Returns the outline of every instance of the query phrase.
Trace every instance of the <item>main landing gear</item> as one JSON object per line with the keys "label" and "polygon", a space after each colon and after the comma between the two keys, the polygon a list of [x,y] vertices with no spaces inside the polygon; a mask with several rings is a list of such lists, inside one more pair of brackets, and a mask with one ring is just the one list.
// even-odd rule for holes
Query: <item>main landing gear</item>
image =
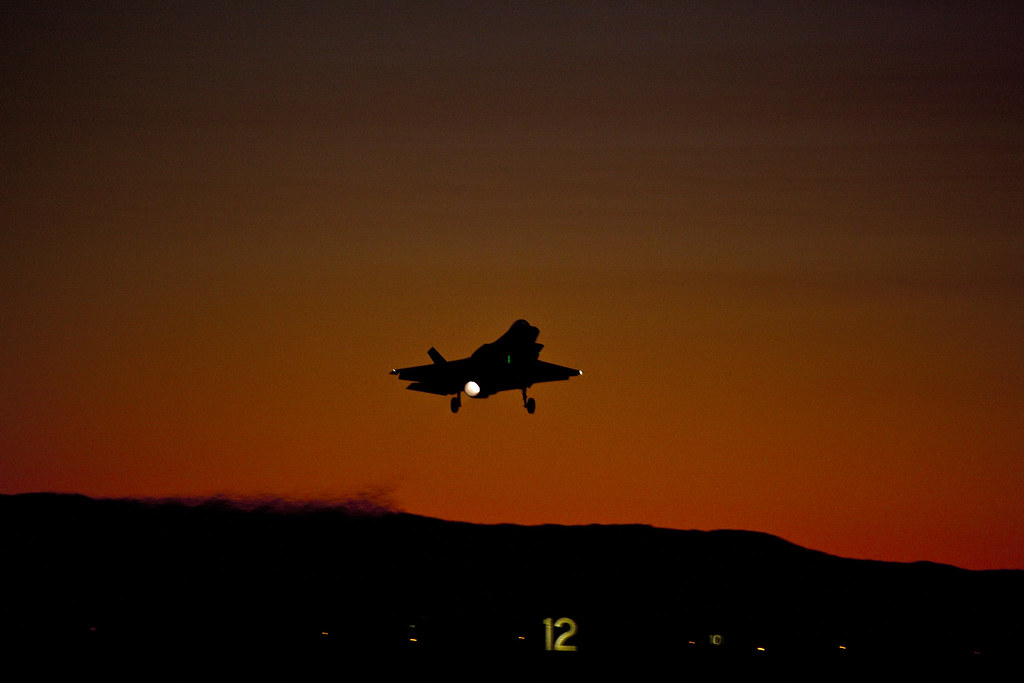
{"label": "main landing gear", "polygon": [[533,397],[527,398],[526,391],[523,387],[522,392],[524,406],[529,414],[534,414],[536,405],[535,400]]}
{"label": "main landing gear", "polygon": [[[529,414],[533,414],[535,412],[536,404],[535,399],[526,395],[526,389],[522,389],[522,393],[524,406]],[[452,413],[457,413],[461,406],[461,393],[451,398],[450,407]]]}

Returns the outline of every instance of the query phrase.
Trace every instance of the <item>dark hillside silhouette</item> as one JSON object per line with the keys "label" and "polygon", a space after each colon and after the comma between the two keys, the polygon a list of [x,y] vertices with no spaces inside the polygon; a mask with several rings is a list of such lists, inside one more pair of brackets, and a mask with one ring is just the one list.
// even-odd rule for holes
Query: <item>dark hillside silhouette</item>
{"label": "dark hillside silhouette", "polygon": [[1021,654],[1024,625],[1024,571],[971,571],[929,563],[902,564],[845,559],[802,548],[767,534],[742,531],[679,531],[640,526],[525,526],[454,523],[362,506],[240,505],[217,499],[197,502],[97,500],[75,495],[29,494],[0,497],[3,592],[0,635],[9,646],[39,645],[100,650],[129,647],[148,652],[194,647],[307,649],[322,658],[365,656],[419,657],[467,652],[501,661],[541,657],[578,662],[617,657],[671,658],[678,662],[753,658],[815,658],[1000,659]]}

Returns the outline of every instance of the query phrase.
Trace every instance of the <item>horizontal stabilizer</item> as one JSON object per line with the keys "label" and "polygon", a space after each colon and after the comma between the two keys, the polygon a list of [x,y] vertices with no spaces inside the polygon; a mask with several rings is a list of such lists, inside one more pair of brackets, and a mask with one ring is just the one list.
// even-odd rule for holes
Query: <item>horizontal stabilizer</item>
{"label": "horizontal stabilizer", "polygon": [[447,362],[442,355],[432,346],[428,351],[428,355],[435,364],[443,364]]}

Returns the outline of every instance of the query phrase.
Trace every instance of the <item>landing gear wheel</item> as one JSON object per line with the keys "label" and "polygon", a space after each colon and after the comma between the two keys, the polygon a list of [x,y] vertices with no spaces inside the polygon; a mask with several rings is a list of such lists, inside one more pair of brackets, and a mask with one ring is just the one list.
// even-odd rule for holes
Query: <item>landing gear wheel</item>
{"label": "landing gear wheel", "polygon": [[527,399],[525,406],[528,413],[533,414],[536,406],[535,399],[531,397],[531,398]]}
{"label": "landing gear wheel", "polygon": [[461,405],[461,401],[459,396],[456,396],[451,399],[450,407],[452,413],[457,413]]}

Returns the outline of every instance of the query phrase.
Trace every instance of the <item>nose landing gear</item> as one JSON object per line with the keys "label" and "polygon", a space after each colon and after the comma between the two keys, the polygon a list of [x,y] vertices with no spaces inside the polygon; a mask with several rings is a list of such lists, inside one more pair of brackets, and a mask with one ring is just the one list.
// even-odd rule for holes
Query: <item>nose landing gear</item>
{"label": "nose landing gear", "polygon": [[458,394],[451,399],[450,405],[452,413],[457,413],[461,405],[461,394]]}

